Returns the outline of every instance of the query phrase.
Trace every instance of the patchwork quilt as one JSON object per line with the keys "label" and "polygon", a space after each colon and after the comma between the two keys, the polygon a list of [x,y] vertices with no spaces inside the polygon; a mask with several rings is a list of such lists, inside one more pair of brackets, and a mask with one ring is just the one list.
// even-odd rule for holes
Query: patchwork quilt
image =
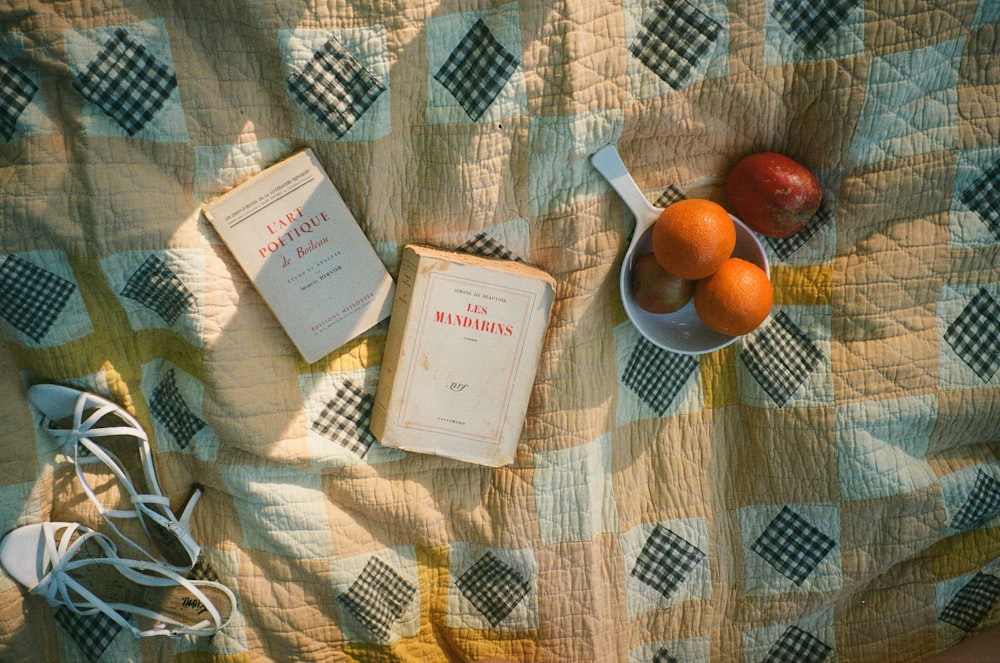
{"label": "patchwork quilt", "polygon": [[[613,2],[280,0],[43,2],[0,2],[0,461],[0,530],[47,520],[73,520],[107,531],[24,395],[42,381],[69,384],[115,398],[148,428],[162,488],[178,510],[195,482],[206,487],[191,524],[204,555],[192,574],[229,584],[241,602],[232,623],[213,638],[137,639],[101,617],[53,608],[0,573],[0,660],[50,661],[475,661],[495,655],[519,662],[820,661],[920,661],[1000,621],[1000,4],[994,0],[627,0]],[[304,146],[316,153],[392,275],[405,242],[499,255],[541,266],[558,280],[557,298],[515,463],[495,469],[381,447],[367,429],[387,331],[384,323],[311,365],[303,361],[200,211],[201,204]],[[776,306],[765,324],[727,348],[701,356],[673,354],[646,342],[624,316],[616,280],[635,220],[590,163],[590,154],[613,143],[651,203],[703,196],[725,204],[724,178],[740,156],[779,151],[812,168],[824,187],[823,207],[804,230],[788,239],[766,241]]]}

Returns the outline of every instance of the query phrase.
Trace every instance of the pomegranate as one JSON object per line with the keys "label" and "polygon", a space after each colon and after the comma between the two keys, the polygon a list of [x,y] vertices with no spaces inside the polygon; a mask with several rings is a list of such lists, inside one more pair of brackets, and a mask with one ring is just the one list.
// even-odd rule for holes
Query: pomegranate
{"label": "pomegranate", "polygon": [[726,180],[726,195],[734,214],[755,231],[766,236],[778,238],[791,236],[803,228],[818,210],[822,196],[822,190],[818,180],[809,169],[787,156],[773,152],[761,152],[744,157],[736,165]]}

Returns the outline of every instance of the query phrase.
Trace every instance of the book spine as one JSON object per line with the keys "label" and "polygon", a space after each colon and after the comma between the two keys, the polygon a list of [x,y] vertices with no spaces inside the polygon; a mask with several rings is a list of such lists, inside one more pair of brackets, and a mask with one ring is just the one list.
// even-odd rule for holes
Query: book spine
{"label": "book spine", "polygon": [[369,428],[373,435],[381,441],[388,424],[388,413],[400,382],[398,372],[401,351],[407,335],[405,329],[409,322],[413,292],[419,265],[419,255],[408,249],[404,249],[396,281],[396,288],[380,371],[379,384],[373,406]]}

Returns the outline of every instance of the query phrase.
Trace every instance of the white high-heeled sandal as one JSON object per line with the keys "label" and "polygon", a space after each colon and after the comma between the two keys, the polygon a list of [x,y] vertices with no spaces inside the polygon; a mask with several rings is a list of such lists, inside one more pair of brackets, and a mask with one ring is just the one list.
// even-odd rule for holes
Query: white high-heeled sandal
{"label": "white high-heeled sandal", "polygon": [[[204,580],[189,580],[157,563],[119,558],[113,540],[78,523],[43,522],[18,528],[8,533],[0,543],[0,563],[15,580],[56,607],[63,606],[80,615],[103,614],[138,637],[191,635],[196,636],[212,636],[230,622],[237,605],[235,594],[222,583]],[[132,622],[141,620],[151,623],[142,628]]]}
{"label": "white high-heeled sandal", "polygon": [[[164,496],[157,479],[147,434],[139,422],[116,403],[95,394],[59,385],[44,384],[31,387],[27,393],[29,401],[44,415],[42,426],[62,441],[63,452],[75,466],[78,478],[86,494],[116,535],[150,559],[178,572],[187,572],[197,563],[200,547],[191,535],[189,523],[192,512],[202,492],[201,486],[196,486],[179,518],[171,509],[169,497]],[[100,500],[84,474],[83,465],[103,464],[112,472],[130,498],[134,509],[108,509]],[[124,534],[111,519],[138,518],[160,555],[156,556]]]}

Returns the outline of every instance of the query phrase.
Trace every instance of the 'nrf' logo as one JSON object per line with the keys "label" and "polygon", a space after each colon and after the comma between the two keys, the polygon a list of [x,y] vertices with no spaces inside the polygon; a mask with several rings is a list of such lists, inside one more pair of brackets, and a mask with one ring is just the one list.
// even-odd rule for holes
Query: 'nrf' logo
{"label": "'nrf' logo", "polygon": [[469,385],[465,383],[450,382],[449,389],[454,392],[460,392],[466,389]]}

